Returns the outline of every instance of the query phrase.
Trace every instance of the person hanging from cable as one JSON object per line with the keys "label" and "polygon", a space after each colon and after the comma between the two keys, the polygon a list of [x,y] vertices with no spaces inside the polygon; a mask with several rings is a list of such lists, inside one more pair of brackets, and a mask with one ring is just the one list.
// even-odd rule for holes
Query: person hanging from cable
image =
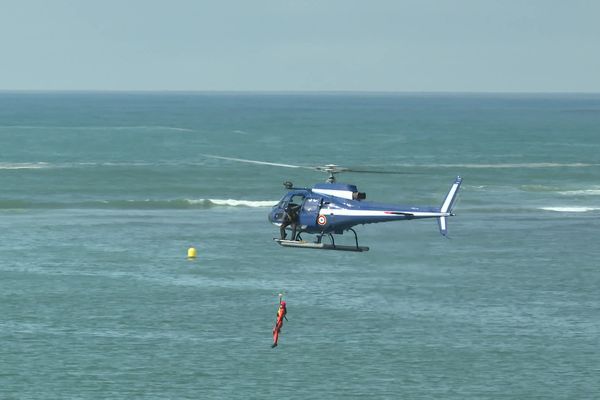
{"label": "person hanging from cable", "polygon": [[279,293],[279,307],[277,313],[277,317],[275,326],[273,330],[273,341],[272,348],[277,347],[278,343],[279,334],[283,325],[283,320],[287,320],[286,314],[287,314],[286,302],[282,300],[283,295]]}

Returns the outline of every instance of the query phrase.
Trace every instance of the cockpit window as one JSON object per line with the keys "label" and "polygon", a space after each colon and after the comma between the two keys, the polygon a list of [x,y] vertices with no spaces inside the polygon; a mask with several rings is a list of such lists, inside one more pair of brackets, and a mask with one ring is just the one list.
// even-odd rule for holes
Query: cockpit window
{"label": "cockpit window", "polygon": [[275,209],[279,208],[283,208],[286,202],[285,197],[283,198],[274,206],[272,207]]}
{"label": "cockpit window", "polygon": [[298,195],[293,195],[290,200],[290,204],[297,206],[299,206],[303,203],[304,199],[304,195],[302,195],[296,194]]}
{"label": "cockpit window", "polygon": [[288,205],[296,206],[297,207],[301,206],[304,200],[305,196],[301,194],[295,194],[290,197],[288,193],[273,207],[276,208],[281,208],[285,209]]}

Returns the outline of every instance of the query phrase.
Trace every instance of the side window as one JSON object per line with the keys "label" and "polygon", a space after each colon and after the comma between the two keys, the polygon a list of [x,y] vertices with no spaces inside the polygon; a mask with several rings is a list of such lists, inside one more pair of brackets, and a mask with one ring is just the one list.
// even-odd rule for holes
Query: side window
{"label": "side window", "polygon": [[337,203],[333,202],[327,202],[323,204],[327,206],[327,208],[334,209],[339,209],[341,208]]}
{"label": "side window", "polygon": [[305,201],[303,209],[308,213],[312,213],[317,212],[320,204],[320,199],[316,198],[309,198]]}

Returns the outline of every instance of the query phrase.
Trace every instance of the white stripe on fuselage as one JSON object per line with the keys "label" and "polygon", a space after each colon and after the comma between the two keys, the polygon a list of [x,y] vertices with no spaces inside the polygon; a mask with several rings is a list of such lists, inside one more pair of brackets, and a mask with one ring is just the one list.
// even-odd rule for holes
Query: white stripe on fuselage
{"label": "white stripe on fuselage", "polygon": [[397,211],[391,210],[387,211],[383,210],[361,210],[339,209],[332,209],[322,208],[318,214],[328,216],[332,215],[349,216],[357,217],[362,216],[366,217],[377,216],[391,217],[400,216],[404,213],[407,214],[407,217],[413,216],[414,217],[435,217],[448,216],[448,213],[432,212],[406,211]]}
{"label": "white stripe on fuselage", "polygon": [[352,200],[353,198],[353,192],[349,191],[340,190],[328,189],[323,189],[315,188],[317,189],[312,189],[312,192],[331,196],[347,199]]}

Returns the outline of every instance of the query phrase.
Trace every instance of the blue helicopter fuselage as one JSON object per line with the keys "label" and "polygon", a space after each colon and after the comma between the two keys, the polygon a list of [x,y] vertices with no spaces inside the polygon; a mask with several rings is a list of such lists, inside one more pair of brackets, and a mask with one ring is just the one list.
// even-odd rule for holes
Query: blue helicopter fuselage
{"label": "blue helicopter fuselage", "polygon": [[306,232],[312,234],[322,234],[333,233],[340,234],[356,225],[402,220],[432,218],[440,218],[440,231],[445,234],[445,217],[452,215],[451,210],[462,179],[458,176],[442,207],[427,207],[394,205],[365,201],[366,195],[358,191],[355,185],[336,183],[323,183],[317,184],[312,188],[293,188],[282,197],[278,204],[274,206],[269,215],[269,221],[276,225],[281,225],[284,219],[285,211],[289,206],[296,207],[298,216],[297,229],[301,232]]}

